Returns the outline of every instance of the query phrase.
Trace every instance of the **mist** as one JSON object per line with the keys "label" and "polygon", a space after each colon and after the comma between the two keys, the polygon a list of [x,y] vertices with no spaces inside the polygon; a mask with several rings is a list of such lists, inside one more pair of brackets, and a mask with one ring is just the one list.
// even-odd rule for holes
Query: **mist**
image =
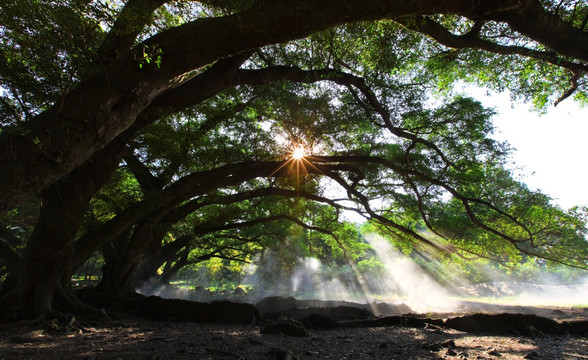
{"label": "mist", "polygon": [[473,285],[469,286],[466,290],[470,296],[481,301],[487,301],[499,304],[516,305],[539,306],[586,306],[588,303],[588,278],[585,278],[581,281],[575,284],[555,284],[551,281],[538,277],[537,282],[535,283],[511,281],[496,281]]}
{"label": "mist", "polygon": [[[144,288],[137,290],[146,295],[156,295],[167,298],[180,298],[198,301],[210,301],[226,299],[255,303],[269,296],[293,297],[297,299],[313,299],[329,301],[346,301],[371,304],[383,303],[395,305],[403,305],[407,312],[422,313],[444,313],[476,310],[476,303],[485,304],[535,306],[585,306],[588,301],[588,276],[572,285],[563,283],[555,276],[546,273],[534,277],[533,283],[512,280],[507,274],[480,267],[479,271],[485,272],[485,277],[493,280],[475,284],[469,283],[455,268],[449,270],[432,258],[421,259],[428,264],[427,269],[419,265],[417,261],[397,250],[393,244],[377,234],[368,234],[363,237],[371,247],[374,261],[380,265],[376,271],[361,271],[357,265],[349,265],[336,271],[332,264],[325,264],[313,257],[280,254],[273,251],[266,251],[245,267],[238,291],[211,292],[206,287],[211,282],[204,272],[200,272],[189,282],[198,285],[193,291],[169,287]],[[284,266],[291,263],[295,266]]]}

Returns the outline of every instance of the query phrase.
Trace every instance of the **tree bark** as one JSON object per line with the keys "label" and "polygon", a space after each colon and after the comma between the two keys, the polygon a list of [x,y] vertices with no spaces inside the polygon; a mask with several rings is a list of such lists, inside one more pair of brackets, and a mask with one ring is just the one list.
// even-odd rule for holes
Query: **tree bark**
{"label": "tree bark", "polygon": [[158,280],[158,284],[169,286],[171,281],[183,267],[187,265],[188,261],[188,257],[191,249],[186,249],[180,253],[173,264],[171,259],[167,262],[162,274],[161,275]]}
{"label": "tree bark", "polygon": [[[192,249],[189,245],[191,237],[189,236],[182,236],[172,242],[163,245],[161,237],[157,236],[157,232],[156,232],[153,239],[154,243],[153,250],[149,253],[144,255],[140,268],[136,276],[136,281],[139,283],[144,283],[148,282],[152,279],[157,277],[157,270],[166,263],[166,269],[170,268],[171,263],[182,258],[184,253],[189,253]],[[164,270],[161,279],[166,272],[168,272]]]}
{"label": "tree bark", "polygon": [[155,241],[153,235],[153,228],[161,215],[157,216],[145,218],[141,223],[136,225],[130,238],[119,238],[123,244],[113,244],[118,250],[118,256],[105,258],[105,265],[102,279],[97,287],[101,291],[106,292],[110,292],[121,295],[128,295],[136,293],[137,281],[136,275],[139,270],[143,260],[151,255],[156,253],[161,246],[161,239]]}
{"label": "tree bark", "polygon": [[53,301],[57,294],[67,294],[75,304],[76,300],[68,289],[72,271],[71,264],[74,254],[74,241],[82,223],[84,215],[92,197],[108,180],[117,167],[121,157],[126,150],[125,141],[118,145],[114,143],[109,147],[97,153],[82,166],[42,191],[41,196],[42,205],[37,223],[27,242],[17,284],[14,290],[18,295],[18,306],[25,315],[39,316],[51,310]]}
{"label": "tree bark", "polygon": [[69,278],[64,282],[64,275],[68,273],[74,250],[73,245],[74,237],[82,221],[87,202],[83,200],[92,194],[91,186],[92,180],[88,179],[87,184],[90,189],[85,192],[80,189],[74,192],[61,192],[58,183],[51,186],[42,192],[41,197],[43,204],[40,211],[38,222],[28,241],[16,286],[10,291],[14,293],[13,298],[17,299],[17,309],[16,313],[25,318],[34,318],[48,314],[53,310],[53,302],[56,294],[68,295]]}

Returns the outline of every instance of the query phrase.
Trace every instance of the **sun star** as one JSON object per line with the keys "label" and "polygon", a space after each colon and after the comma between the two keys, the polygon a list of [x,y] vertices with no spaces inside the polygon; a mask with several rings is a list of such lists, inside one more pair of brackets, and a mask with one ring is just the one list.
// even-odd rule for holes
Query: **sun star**
{"label": "sun star", "polygon": [[292,152],[292,159],[297,160],[301,160],[306,156],[306,152],[305,151],[301,146],[294,148]]}

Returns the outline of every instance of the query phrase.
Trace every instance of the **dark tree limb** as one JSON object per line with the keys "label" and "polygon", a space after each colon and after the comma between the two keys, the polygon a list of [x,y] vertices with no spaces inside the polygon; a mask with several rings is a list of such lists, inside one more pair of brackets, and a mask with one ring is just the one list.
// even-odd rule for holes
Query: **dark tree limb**
{"label": "dark tree limb", "polygon": [[409,29],[422,33],[431,37],[442,45],[456,49],[463,49],[468,48],[484,50],[488,52],[503,55],[520,55],[553,64],[580,73],[586,73],[588,70],[588,65],[581,63],[571,61],[563,57],[554,51],[541,51],[520,46],[510,45],[501,45],[491,41],[479,37],[481,22],[477,21],[471,31],[463,35],[456,35],[452,33],[432,19],[424,16],[413,16],[397,18],[396,21]]}
{"label": "dark tree limb", "polygon": [[[506,240],[514,244],[518,242],[533,241],[533,235],[526,225],[520,222],[520,220],[493,205],[487,201],[480,199],[472,198],[465,196],[446,183],[416,170],[404,168],[386,159],[370,156],[331,156],[329,157],[316,157],[317,161],[351,161],[371,163],[376,163],[384,166],[403,176],[413,176],[424,182],[441,187],[447,191],[453,196],[460,200],[468,216],[472,222],[481,228]],[[504,217],[525,231],[529,236],[529,238],[523,239],[516,239],[500,231],[495,229],[484,223],[477,217],[471,206],[472,203],[483,205]],[[341,178],[333,174],[327,175],[333,177],[338,183],[355,196],[369,209],[368,199],[363,194],[352,188]],[[439,247],[411,230],[394,223],[390,224],[395,228],[431,245]],[[384,221],[390,221],[371,211],[367,210],[371,217]]]}
{"label": "dark tree limb", "polygon": [[195,229],[195,233],[212,233],[223,230],[233,229],[237,229],[245,227],[249,227],[265,223],[286,220],[292,222],[303,228],[321,233],[329,236],[335,240],[340,248],[343,252],[345,257],[347,258],[347,251],[336,234],[327,229],[307,224],[301,220],[293,216],[282,214],[267,217],[254,219],[254,220],[230,223],[214,226],[200,226]]}
{"label": "dark tree limb", "polygon": [[125,53],[132,48],[135,43],[138,36],[151,21],[154,11],[170,0],[128,0],[119,14],[116,20],[103,42],[98,51],[102,64],[109,64],[120,55]]}
{"label": "dark tree limb", "polygon": [[579,80],[581,76],[578,72],[573,72],[571,77],[570,80],[570,88],[563,94],[554,103],[554,107],[558,105],[560,102],[564,100],[570,96],[577,90],[578,86],[578,80]]}
{"label": "dark tree limb", "polygon": [[137,180],[144,194],[149,194],[162,189],[163,185],[156,176],[152,174],[150,169],[144,164],[134,155],[128,154],[123,158],[127,166],[131,171]]}

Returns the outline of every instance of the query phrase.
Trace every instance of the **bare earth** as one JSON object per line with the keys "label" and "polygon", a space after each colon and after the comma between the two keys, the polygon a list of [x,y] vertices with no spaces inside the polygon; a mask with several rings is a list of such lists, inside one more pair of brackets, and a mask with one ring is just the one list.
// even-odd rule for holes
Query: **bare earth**
{"label": "bare earth", "polygon": [[[265,359],[588,359],[588,337],[572,335],[549,335],[538,333],[532,336],[499,336],[466,333],[442,327],[428,326],[424,328],[395,327],[383,327],[325,330],[310,330],[309,337],[296,337],[262,334],[257,326],[246,326],[182,322],[154,321],[128,317],[108,323],[94,323],[79,321],[69,326],[48,323],[40,324],[0,325],[0,359],[238,359],[260,360]],[[558,320],[587,319],[588,309],[568,308],[537,308],[536,314]]]}

